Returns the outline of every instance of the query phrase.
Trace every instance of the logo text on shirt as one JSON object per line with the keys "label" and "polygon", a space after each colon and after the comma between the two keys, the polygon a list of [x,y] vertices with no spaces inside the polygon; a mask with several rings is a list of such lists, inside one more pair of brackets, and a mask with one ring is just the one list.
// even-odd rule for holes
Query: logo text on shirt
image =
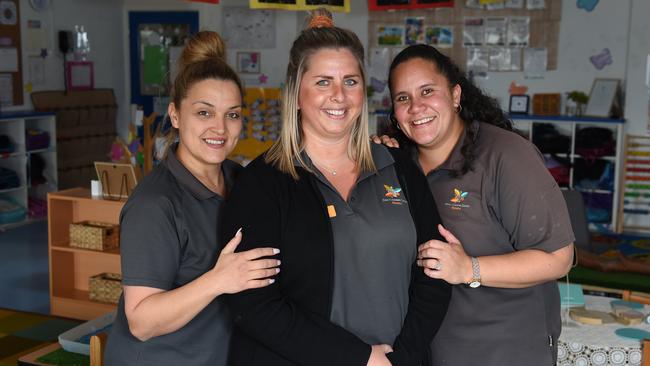
{"label": "logo text on shirt", "polygon": [[393,188],[393,186],[385,185],[384,186],[386,192],[384,196],[385,198],[382,199],[382,202],[387,202],[393,204],[400,205],[406,203],[406,200],[405,200],[399,197],[401,197],[401,188],[397,187]]}
{"label": "logo text on shirt", "polygon": [[449,207],[453,210],[460,210],[463,208],[469,208],[469,205],[463,203],[465,199],[468,195],[468,192],[464,192],[461,190],[455,187],[453,196],[449,201],[444,204]]}

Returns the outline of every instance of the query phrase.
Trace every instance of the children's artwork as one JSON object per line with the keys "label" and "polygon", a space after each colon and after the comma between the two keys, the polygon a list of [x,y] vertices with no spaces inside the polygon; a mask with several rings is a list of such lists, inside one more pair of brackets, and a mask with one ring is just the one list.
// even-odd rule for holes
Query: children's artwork
{"label": "children's artwork", "polygon": [[245,45],[250,48],[254,49],[265,48],[275,48],[276,41],[275,38],[276,31],[275,18],[275,12],[270,10],[254,10],[244,7],[223,7],[222,14],[222,24],[223,36],[228,46],[234,48],[238,45]]}
{"label": "children's artwork", "polygon": [[606,48],[601,51],[601,53],[594,55],[590,57],[590,61],[598,70],[602,70],[604,67],[613,63],[612,57],[608,48]]}
{"label": "children's artwork", "polygon": [[528,47],[529,43],[530,35],[530,17],[510,17],[508,19],[507,44],[512,47]]}
{"label": "children's artwork", "polygon": [[505,8],[514,9],[522,9],[524,5],[524,0],[506,0],[504,4]]}
{"label": "children's artwork", "polygon": [[576,5],[578,9],[583,9],[589,12],[593,11],[593,10],[596,6],[598,4],[599,0],[577,0]]}
{"label": "children's artwork", "polygon": [[323,7],[334,12],[350,12],[350,0],[249,0],[250,9],[278,9],[299,11],[306,10],[311,10]]}
{"label": "children's artwork", "polygon": [[482,46],[484,41],[485,36],[485,32],[484,19],[481,17],[465,17],[463,23],[463,47],[471,47]]}
{"label": "children's artwork", "polygon": [[524,48],[524,77],[527,79],[539,79],[543,78],[545,73],[547,69],[548,61],[548,48]]}
{"label": "children's artwork", "polygon": [[521,48],[493,47],[489,48],[490,55],[489,58],[489,71],[521,71]]}
{"label": "children's artwork", "polygon": [[368,10],[373,11],[394,10],[422,9],[427,8],[450,7],[454,6],[454,0],[368,0]]}
{"label": "children's artwork", "polygon": [[424,43],[425,39],[424,32],[424,17],[406,17],[405,20],[405,43],[408,45]]}
{"label": "children's artwork", "polygon": [[281,95],[281,89],[277,88],[247,88],[244,101],[246,106],[243,112],[243,127],[239,142],[229,157],[238,162],[245,165],[259,155],[268,149],[278,137],[281,125],[280,99]]}
{"label": "children's artwork", "polygon": [[471,74],[476,77],[486,78],[488,70],[489,64],[489,52],[487,48],[475,47],[471,47],[467,49],[467,63],[466,68],[467,72]]}
{"label": "children's artwork", "polygon": [[503,46],[506,44],[507,30],[508,18],[504,17],[486,17],[485,20],[485,44],[491,46]]}
{"label": "children's artwork", "polygon": [[453,26],[426,26],[425,29],[425,43],[433,46],[439,48],[452,48],[454,40],[453,37]]}
{"label": "children's artwork", "polygon": [[403,26],[379,25],[377,33],[377,42],[379,46],[395,46],[404,45],[404,36],[405,30]]}
{"label": "children's artwork", "polygon": [[242,73],[260,73],[260,52],[237,52],[237,72]]}
{"label": "children's artwork", "polygon": [[530,10],[536,10],[545,9],[545,0],[527,0],[527,9]]}

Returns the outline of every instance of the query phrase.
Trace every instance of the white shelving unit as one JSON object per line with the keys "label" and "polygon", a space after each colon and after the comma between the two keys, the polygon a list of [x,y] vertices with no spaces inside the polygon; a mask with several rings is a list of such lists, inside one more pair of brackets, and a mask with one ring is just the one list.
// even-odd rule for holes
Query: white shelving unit
{"label": "white shelving unit", "polygon": [[[14,147],[14,151],[10,153],[0,153],[0,166],[14,171],[18,175],[20,186],[0,190],[0,197],[8,197],[14,202],[26,210],[26,219],[16,222],[0,224],[0,227],[7,227],[28,222],[35,219],[29,216],[28,207],[29,197],[36,197],[45,201],[48,192],[56,191],[58,186],[57,169],[56,134],[56,119],[54,113],[24,112],[12,112],[8,113],[0,113],[0,135],[8,136]],[[49,134],[49,147],[40,149],[28,150],[26,144],[26,134],[29,129],[34,129],[45,131]],[[44,165],[43,176],[46,182],[39,184],[32,181],[31,170],[31,163],[40,158]],[[37,219],[46,219],[45,215]]]}
{"label": "white shelving unit", "polygon": [[[611,199],[611,211],[608,219],[589,222],[591,228],[597,230],[615,231],[618,218],[618,195],[621,170],[623,165],[624,124],[625,120],[621,119],[594,118],[588,117],[548,116],[523,115],[511,115],[515,128],[530,139],[534,141],[535,124],[552,124],[559,133],[570,138],[570,149],[567,157],[571,164],[570,173],[570,183],[560,187],[568,189],[575,189],[583,192],[588,211],[590,199],[604,200]],[[615,141],[614,154],[597,157],[597,160],[603,160],[613,163],[614,180],[613,189],[589,188],[580,187],[575,180],[575,164],[585,157],[576,152],[576,135],[579,130],[587,127],[599,127],[611,130]],[[563,153],[558,155],[564,157]],[[539,150],[544,153],[543,149]]]}

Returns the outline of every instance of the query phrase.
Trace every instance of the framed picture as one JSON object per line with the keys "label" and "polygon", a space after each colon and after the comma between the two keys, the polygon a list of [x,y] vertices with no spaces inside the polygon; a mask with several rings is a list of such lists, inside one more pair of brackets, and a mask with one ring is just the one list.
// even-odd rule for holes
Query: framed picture
{"label": "framed picture", "polygon": [[93,63],[89,61],[66,61],[66,75],[67,90],[75,91],[76,90],[92,90],[94,87],[94,78]]}
{"label": "framed picture", "polygon": [[237,72],[241,73],[245,73],[254,74],[260,73],[260,52],[237,52]]}
{"label": "framed picture", "polygon": [[102,189],[102,195],[104,199],[108,199],[119,200],[128,198],[128,197],[137,184],[137,179],[133,165],[126,163],[121,163],[103,162],[95,161],[94,164],[98,179],[100,181]]}
{"label": "framed picture", "polygon": [[529,101],[530,97],[527,95],[511,95],[510,98],[509,112],[512,114],[528,114],[529,110]]}
{"label": "framed picture", "polygon": [[585,116],[610,118],[611,117],[620,117],[620,79],[609,79],[597,78],[593,82],[588,102],[584,114]]}

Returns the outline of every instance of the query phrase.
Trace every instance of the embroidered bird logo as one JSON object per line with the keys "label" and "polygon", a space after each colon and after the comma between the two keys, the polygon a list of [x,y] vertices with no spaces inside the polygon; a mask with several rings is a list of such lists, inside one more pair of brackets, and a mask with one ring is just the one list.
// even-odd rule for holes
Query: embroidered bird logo
{"label": "embroidered bird logo", "polygon": [[468,194],[468,192],[462,192],[462,191],[458,189],[454,189],[454,197],[449,200],[453,203],[460,203],[464,201],[464,199]]}
{"label": "embroidered bird logo", "polygon": [[396,198],[400,197],[401,188],[397,187],[398,188],[393,188],[392,186],[384,185],[385,190],[386,188],[386,192],[385,196],[388,197],[392,198]]}

